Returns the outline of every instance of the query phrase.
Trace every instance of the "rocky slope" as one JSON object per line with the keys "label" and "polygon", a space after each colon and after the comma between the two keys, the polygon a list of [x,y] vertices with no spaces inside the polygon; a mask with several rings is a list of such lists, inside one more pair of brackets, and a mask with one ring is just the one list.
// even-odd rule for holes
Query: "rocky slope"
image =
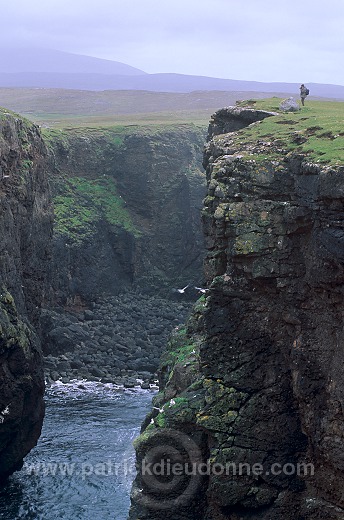
{"label": "rocky slope", "polygon": [[49,271],[50,253],[49,247],[52,229],[52,208],[46,173],[46,148],[36,126],[6,111],[0,112],[0,231],[1,241],[0,264],[0,480],[20,466],[23,458],[36,443],[40,433],[44,412],[43,394],[44,387],[42,360],[38,333],[40,308],[44,294],[46,277]]}
{"label": "rocky slope", "polygon": [[[317,163],[298,146],[320,127],[311,127],[302,135],[291,132],[287,141],[267,133],[257,138],[239,129],[248,124],[253,130],[261,123],[250,123],[272,115],[251,109],[236,108],[220,110],[213,116],[204,162],[207,171],[208,191],[203,212],[204,229],[208,253],[205,268],[210,290],[198,303],[186,328],[176,330],[160,365],[160,392],[136,442],[138,473],[132,492],[131,520],[173,519],[236,520],[342,519],[344,515],[343,488],[343,356],[342,352],[343,276],[343,166]],[[167,474],[147,472],[147,463],[162,462],[203,465],[203,472]],[[295,124],[285,116],[283,125]]]}
{"label": "rocky slope", "polygon": [[74,379],[84,379],[132,387],[140,384],[147,388],[156,381],[156,374],[161,354],[174,327],[184,322],[190,312],[190,302],[180,302],[134,292],[126,292],[119,295],[98,300],[91,304],[91,308],[75,312],[67,312],[63,309],[43,310],[42,317],[43,349],[45,355],[44,364],[47,385],[53,381],[60,380],[64,383]]}

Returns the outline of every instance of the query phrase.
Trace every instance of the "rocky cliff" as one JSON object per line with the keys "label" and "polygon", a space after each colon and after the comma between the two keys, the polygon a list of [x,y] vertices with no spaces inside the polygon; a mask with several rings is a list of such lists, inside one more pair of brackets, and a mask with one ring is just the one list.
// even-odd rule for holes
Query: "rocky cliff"
{"label": "rocky cliff", "polygon": [[133,125],[124,127],[66,129],[62,130],[44,129],[43,134],[49,150],[50,173],[55,215],[51,288],[42,317],[43,339],[47,382],[59,379],[66,381],[75,378],[84,378],[134,386],[139,378],[149,385],[158,365],[161,352],[168,335],[176,324],[183,322],[198,292],[191,288],[188,294],[180,295],[175,288],[188,284],[202,284],[202,266],[204,243],[200,222],[201,205],[205,195],[206,181],[201,163],[205,130],[193,125],[154,125],[147,127]]}
{"label": "rocky cliff", "polygon": [[204,139],[204,131],[192,125],[145,127],[132,127],[103,129],[51,130],[44,133],[51,152],[53,174],[51,178],[54,194],[55,216],[53,284],[53,304],[66,305],[82,303],[88,303],[98,297],[116,295],[120,290],[138,287],[165,295],[174,287],[189,281],[199,282],[202,272],[203,239],[200,229],[200,210],[205,191],[205,177],[201,169],[202,150]]}
{"label": "rocky cliff", "polygon": [[43,394],[44,386],[40,344],[37,334],[41,303],[44,297],[45,283],[49,269],[50,253],[49,249],[52,227],[52,208],[47,181],[46,168],[47,151],[37,127],[13,114],[3,110],[0,114],[0,232],[1,240],[0,263],[0,481],[20,466],[23,458],[36,443],[40,433],[44,412]]}
{"label": "rocky cliff", "polygon": [[[156,127],[58,130],[39,130],[36,126],[5,110],[1,113],[0,126],[0,235],[2,239],[0,264],[0,479],[11,473],[35,444],[39,436],[44,412],[43,399],[44,386],[39,335],[43,340],[46,381],[79,377],[134,386],[139,375],[148,383],[153,377],[165,335],[184,317],[189,307],[185,302],[160,299],[156,295],[173,296],[172,288],[188,282],[200,283],[202,275],[203,238],[200,232],[200,206],[205,193],[205,177],[201,169],[201,153],[205,130],[190,125]],[[48,186],[48,177],[52,192],[55,212],[54,233],[52,238],[52,200]],[[118,293],[133,290],[138,290],[119,299]]]}
{"label": "rocky cliff", "polygon": [[[270,117],[273,113],[238,107],[221,110],[213,116],[204,158],[208,185],[203,214],[207,251],[205,269],[209,289],[197,304],[186,328],[177,329],[160,364],[160,392],[136,442],[138,473],[132,492],[131,520],[167,519],[242,520],[342,519],[344,515],[343,486],[343,325],[343,234],[344,166],[332,157],[340,157],[343,144],[343,131],[324,132],[315,104],[312,114],[308,108],[301,114]],[[179,472],[170,471],[178,463]]]}

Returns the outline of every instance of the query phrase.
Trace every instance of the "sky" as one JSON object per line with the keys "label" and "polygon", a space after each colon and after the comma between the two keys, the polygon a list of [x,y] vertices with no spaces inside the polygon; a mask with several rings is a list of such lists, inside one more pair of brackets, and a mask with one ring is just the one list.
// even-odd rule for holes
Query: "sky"
{"label": "sky", "polygon": [[322,2],[314,0],[77,0],[11,0],[3,3],[1,13],[0,54],[9,46],[30,46],[54,49],[119,61],[151,73],[168,72],[232,79],[306,83],[314,82],[344,85],[344,0],[329,0]]}

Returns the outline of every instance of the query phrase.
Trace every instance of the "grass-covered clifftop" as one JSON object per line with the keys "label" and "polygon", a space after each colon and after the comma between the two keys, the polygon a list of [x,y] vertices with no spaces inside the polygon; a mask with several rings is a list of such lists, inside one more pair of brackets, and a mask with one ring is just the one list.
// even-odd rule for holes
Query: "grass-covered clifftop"
{"label": "grass-covered clifftop", "polygon": [[[269,159],[273,157],[279,158],[283,149],[293,153],[306,153],[310,160],[319,163],[340,164],[344,162],[344,103],[328,101],[307,101],[300,111],[281,113],[279,106],[282,100],[278,97],[262,100],[250,100],[238,103],[238,107],[251,107],[256,109],[272,111],[279,113],[276,117],[267,118],[241,131],[234,139],[234,143],[241,151],[242,145],[253,141],[264,140],[266,155]],[[252,157],[263,159],[265,154],[257,154],[252,150]],[[274,143],[269,142],[272,138]]]}

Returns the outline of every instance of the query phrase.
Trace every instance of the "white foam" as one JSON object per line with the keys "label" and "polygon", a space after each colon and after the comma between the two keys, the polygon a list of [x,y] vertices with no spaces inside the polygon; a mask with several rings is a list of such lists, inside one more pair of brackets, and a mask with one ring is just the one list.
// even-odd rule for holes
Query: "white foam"
{"label": "white foam", "polygon": [[66,383],[64,383],[60,380],[55,381],[48,386],[46,390],[46,395],[65,396],[76,397],[88,394],[116,394],[125,392],[128,393],[146,393],[158,389],[155,384],[150,384],[150,389],[142,389],[139,384],[133,388],[125,388],[124,385],[119,385],[112,383],[104,383],[96,381],[89,381],[85,379],[77,380],[79,379],[73,379]]}

